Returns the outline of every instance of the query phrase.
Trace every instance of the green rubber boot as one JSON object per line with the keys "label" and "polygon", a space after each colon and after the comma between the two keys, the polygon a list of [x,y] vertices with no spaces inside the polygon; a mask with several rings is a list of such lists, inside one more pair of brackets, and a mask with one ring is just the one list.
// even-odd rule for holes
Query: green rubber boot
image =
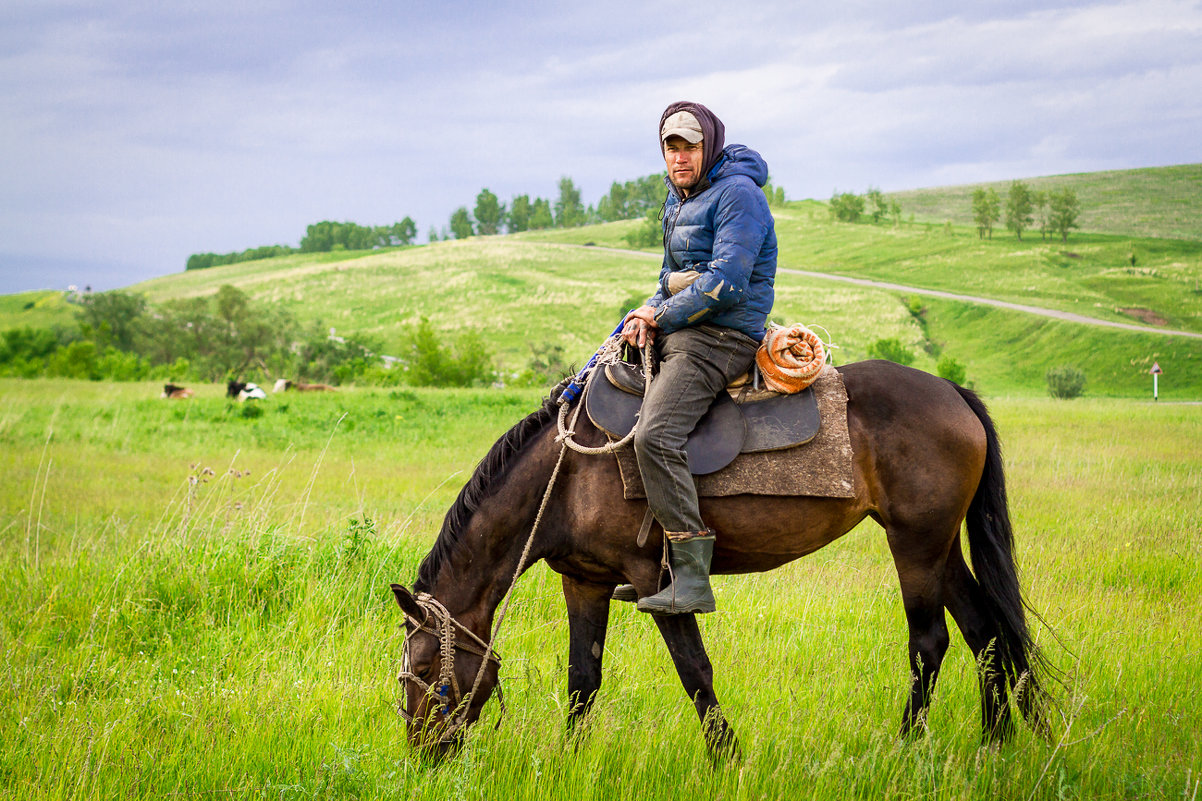
{"label": "green rubber boot", "polygon": [[709,580],[709,571],[715,539],[714,534],[698,534],[684,541],[669,541],[669,556],[673,579],[668,586],[656,594],[640,599],[637,604],[638,611],[660,614],[708,613],[715,611],[716,607]]}
{"label": "green rubber boot", "polygon": [[611,595],[611,599],[616,601],[631,602],[636,602],[638,598],[637,592],[632,584],[623,584],[617,586]]}

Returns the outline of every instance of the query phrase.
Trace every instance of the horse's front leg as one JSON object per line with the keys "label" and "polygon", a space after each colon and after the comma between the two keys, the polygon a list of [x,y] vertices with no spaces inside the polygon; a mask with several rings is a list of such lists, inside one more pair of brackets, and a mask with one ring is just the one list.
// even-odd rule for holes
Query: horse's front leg
{"label": "horse's front leg", "polygon": [[568,724],[570,729],[589,712],[602,681],[602,657],[607,629],[610,598],[614,588],[614,584],[597,584],[578,580],[563,574],[562,584],[566,602],[570,632],[568,675],[568,693],[569,703]]}
{"label": "horse's front leg", "polygon": [[655,614],[654,619],[666,643],[684,688],[693,702],[702,724],[703,731],[711,759],[715,764],[729,757],[741,760],[742,754],[734,730],[723,715],[713,689],[712,666],[705,649],[694,614],[663,615]]}

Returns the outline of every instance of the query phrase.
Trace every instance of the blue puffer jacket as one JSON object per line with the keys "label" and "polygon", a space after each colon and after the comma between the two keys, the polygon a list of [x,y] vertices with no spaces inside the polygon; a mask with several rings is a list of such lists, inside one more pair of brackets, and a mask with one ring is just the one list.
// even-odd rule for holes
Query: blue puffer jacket
{"label": "blue puffer jacket", "polygon": [[[667,333],[702,322],[736,329],[760,341],[764,335],[767,317],[773,306],[777,251],[774,221],[761,188],[769,178],[766,164],[757,152],[738,144],[724,147],[723,156],[708,174],[709,187],[682,200],[670,182],[664,217],[665,256],[661,272],[659,289],[647,302],[656,308],[655,319],[662,332]],[[671,297],[668,291],[669,273],[694,269],[702,274],[693,284]]]}

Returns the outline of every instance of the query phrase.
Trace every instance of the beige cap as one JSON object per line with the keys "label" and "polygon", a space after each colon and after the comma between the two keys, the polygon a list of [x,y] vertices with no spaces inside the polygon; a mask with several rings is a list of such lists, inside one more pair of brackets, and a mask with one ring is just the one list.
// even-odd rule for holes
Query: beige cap
{"label": "beige cap", "polygon": [[700,124],[694,115],[687,111],[680,111],[673,114],[666,119],[661,130],[661,141],[665,140],[671,136],[680,136],[690,143],[695,144],[702,141],[703,133]]}

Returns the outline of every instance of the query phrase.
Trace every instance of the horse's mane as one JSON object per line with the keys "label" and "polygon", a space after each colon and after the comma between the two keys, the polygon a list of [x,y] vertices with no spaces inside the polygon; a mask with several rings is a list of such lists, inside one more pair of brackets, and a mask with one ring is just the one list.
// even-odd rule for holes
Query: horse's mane
{"label": "horse's mane", "polygon": [[460,540],[464,528],[482,502],[493,492],[502,476],[506,474],[512,459],[524,449],[558,415],[557,400],[566,383],[567,378],[550,392],[539,408],[512,427],[509,431],[496,441],[476,467],[472,475],[445,516],[439,535],[432,549],[419,566],[414,591],[428,591],[433,587],[434,580]]}

